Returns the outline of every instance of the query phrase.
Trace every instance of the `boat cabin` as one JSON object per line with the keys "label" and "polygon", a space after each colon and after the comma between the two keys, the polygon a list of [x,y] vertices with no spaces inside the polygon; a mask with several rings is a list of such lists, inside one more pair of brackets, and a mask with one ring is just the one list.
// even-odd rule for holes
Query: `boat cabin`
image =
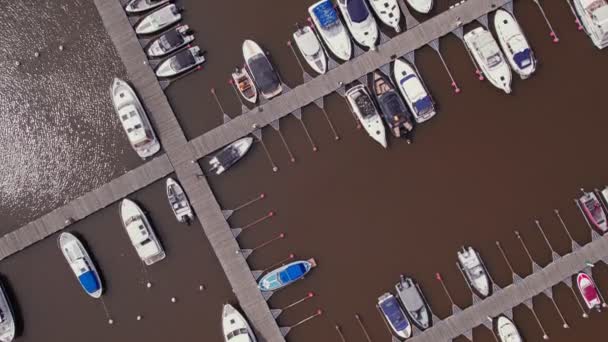
{"label": "boat cabin", "polygon": [[138,111],[135,105],[130,104],[120,108],[119,113],[118,113],[122,124],[127,134],[128,138],[131,143],[135,148],[143,146],[151,141],[151,136],[150,132],[146,129],[140,113]]}

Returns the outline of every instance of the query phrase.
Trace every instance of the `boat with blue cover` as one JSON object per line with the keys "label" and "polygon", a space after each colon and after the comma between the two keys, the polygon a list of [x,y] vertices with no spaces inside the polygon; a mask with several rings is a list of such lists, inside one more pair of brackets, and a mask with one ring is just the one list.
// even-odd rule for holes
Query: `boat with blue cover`
{"label": "boat with blue cover", "polygon": [[312,259],[296,261],[280,267],[268,273],[262,277],[258,283],[258,288],[262,291],[275,291],[293,283],[298,280],[302,279],[312,268],[316,267],[316,261],[312,258]]}
{"label": "boat with blue cover", "polygon": [[413,115],[417,123],[422,123],[432,118],[436,113],[434,102],[431,96],[424,85],[420,77],[412,65],[402,59],[396,59],[393,68],[394,77],[398,87]]}
{"label": "boat with blue cover", "polygon": [[378,27],[376,22],[365,1],[366,0],[337,0],[337,4],[355,41],[361,45],[367,47],[372,50],[375,50],[378,38]]}
{"label": "boat with blue cover", "polygon": [[79,239],[70,233],[65,232],[60,234],[58,241],[59,246],[66,260],[81,286],[87,294],[94,298],[100,298],[102,294],[103,290],[102,284],[98,272],[87,251]]}
{"label": "boat with blue cover", "polygon": [[527,78],[536,70],[536,60],[533,52],[517,21],[510,13],[502,9],[495,11],[494,25],[497,35],[500,44],[512,69],[523,79]]}
{"label": "boat with blue cover", "polygon": [[330,0],[321,0],[308,8],[309,14],[322,39],[329,49],[335,56],[344,61],[348,61],[352,56],[352,44],[349,36],[343,23],[339,17]]}
{"label": "boat with blue cover", "polygon": [[378,302],[377,306],[384,318],[387,324],[395,335],[403,339],[411,337],[412,332],[412,328],[406,316],[404,311],[396,298],[392,294],[387,292],[378,298]]}

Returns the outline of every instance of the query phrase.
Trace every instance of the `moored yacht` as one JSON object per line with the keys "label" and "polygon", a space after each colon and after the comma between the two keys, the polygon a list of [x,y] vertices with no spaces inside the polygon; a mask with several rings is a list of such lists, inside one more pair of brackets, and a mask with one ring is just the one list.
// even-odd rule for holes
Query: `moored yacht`
{"label": "moored yacht", "polygon": [[511,91],[511,82],[512,76],[510,67],[506,62],[498,44],[490,32],[482,27],[477,27],[464,35],[464,40],[466,48],[468,49],[476,64],[481,70],[484,76],[496,87],[503,90],[508,95]]}
{"label": "moored yacht", "polygon": [[428,14],[431,10],[433,7],[434,1],[432,0],[407,0],[407,3],[416,11],[423,14]]}
{"label": "moored yacht", "polygon": [[194,219],[194,215],[189,201],[184,191],[179,183],[172,178],[168,178],[166,182],[166,189],[168,201],[175,216],[178,222],[183,223],[189,223]]}
{"label": "moored yacht", "polygon": [[370,95],[365,86],[361,84],[358,84],[347,90],[345,95],[350,109],[356,116],[366,131],[371,137],[385,148],[387,147],[387,142],[385,130],[382,120]]}
{"label": "moored yacht", "polygon": [[510,319],[503,315],[502,315],[497,318],[496,324],[499,338],[500,338],[501,342],[521,342],[522,340],[521,336],[516,326]]}
{"label": "moored yacht", "polygon": [[390,131],[396,138],[405,137],[408,143],[412,142],[410,135],[414,128],[413,117],[403,100],[394,87],[390,80],[379,71],[374,71],[372,75],[372,88],[381,113]]}
{"label": "moored yacht", "polygon": [[523,79],[527,78],[536,70],[536,60],[533,52],[517,21],[510,13],[502,9],[495,11],[494,24],[499,42],[512,69]]}
{"label": "moored yacht", "polygon": [[150,157],[159,151],[160,144],[151,125],[146,113],[135,92],[125,81],[115,78],[111,87],[111,94],[114,108],[131,145],[142,159]]}
{"label": "moored yacht", "polygon": [[586,32],[590,37],[593,43],[600,49],[602,49],[608,46],[608,1],[604,0],[573,0],[575,10]]}
{"label": "moored yacht", "polygon": [[63,255],[84,291],[93,298],[100,298],[102,294],[103,290],[102,284],[98,272],[87,251],[78,238],[67,232],[62,232],[58,239],[58,243]]}
{"label": "moored yacht", "polygon": [[224,340],[226,342],[257,342],[256,336],[244,316],[230,304],[224,304],[222,312],[222,325]]}
{"label": "moored yacht", "polygon": [[395,297],[390,293],[386,293],[379,297],[377,305],[387,324],[395,335],[396,334],[399,338],[404,339],[411,337],[412,333],[412,328],[401,306]]}
{"label": "moored yacht", "polygon": [[242,47],[242,52],[248,69],[263,98],[270,99],[282,93],[282,89],[281,82],[279,76],[272,65],[264,52],[258,44],[251,40],[245,40]]}
{"label": "moored yacht", "polygon": [[313,258],[306,260],[296,261],[280,267],[269,272],[260,279],[258,283],[258,288],[262,291],[274,291],[287,286],[301,279],[313,268],[317,265],[314,259]]}
{"label": "moored yacht", "polygon": [[395,286],[399,299],[403,305],[412,321],[416,326],[422,330],[429,328],[431,324],[431,318],[430,311],[424,298],[419,288],[412,278],[402,276],[401,274],[400,280]]}
{"label": "moored yacht", "polygon": [[402,59],[398,59],[394,61],[393,71],[394,77],[398,87],[413,115],[417,123],[422,123],[430,119],[435,116],[436,112],[433,100],[415,69],[409,63]]}
{"label": "moored yacht", "polygon": [[171,0],[131,0],[124,9],[128,13],[134,14],[144,12],[158,7],[169,2]]}
{"label": "moored yacht", "polygon": [[349,36],[343,23],[339,17],[330,0],[320,0],[320,1],[310,6],[308,9],[309,14],[321,37],[329,49],[335,56],[344,61],[350,60],[352,56],[352,44]]}
{"label": "moored yacht", "polygon": [[588,309],[597,309],[599,312],[602,304],[602,301],[598,294],[598,290],[593,280],[589,275],[584,272],[581,272],[577,274],[576,280],[577,286],[582,297]]}
{"label": "moored yacht", "polygon": [[13,310],[6,294],[4,286],[0,285],[0,342],[8,342],[13,341],[16,332],[15,321],[15,317],[13,313]]}
{"label": "moored yacht", "polygon": [[372,50],[375,50],[378,38],[378,29],[377,24],[365,1],[366,0],[337,0],[338,6],[355,41],[361,45],[367,47]]}
{"label": "moored yacht", "polygon": [[320,74],[324,74],[327,70],[327,57],[319,39],[311,26],[305,26],[303,27],[298,27],[297,31],[293,33],[294,40],[301,54],[311,68]]}
{"label": "moored yacht", "polygon": [[146,50],[147,56],[154,58],[165,56],[185,46],[194,40],[195,38],[188,25],[180,25],[165,32],[159,37],[152,41]]}
{"label": "moored yacht", "polygon": [[158,77],[162,77],[164,78],[176,76],[187,71],[192,69],[205,62],[205,58],[202,52],[198,46],[194,46],[179,52],[161,62],[155,72]]}
{"label": "moored yacht", "polygon": [[608,223],[606,214],[597,196],[594,192],[587,192],[583,191],[582,195],[577,199],[578,203],[586,218],[590,225],[595,229],[602,233],[608,231]]}
{"label": "moored yacht", "polygon": [[159,240],[158,240],[152,227],[146,216],[138,205],[129,199],[124,199],[121,204],[119,213],[124,227],[140,259],[147,265],[151,265],[165,258],[166,255]]}
{"label": "moored yacht", "polygon": [[397,33],[401,31],[401,29],[399,25],[401,16],[401,11],[398,4],[397,0],[369,0],[370,4],[372,8],[378,17],[384,24],[393,28]]}
{"label": "moored yacht", "polygon": [[476,290],[482,297],[487,297],[490,293],[490,282],[489,277],[478,253],[471,247],[466,248],[462,246],[462,250],[457,252],[458,262],[462,270],[472,289]]}
{"label": "moored yacht", "polygon": [[236,67],[232,74],[232,79],[233,83],[237,90],[244,99],[250,103],[255,104],[257,101],[258,95],[257,88],[250,75],[246,68]]}
{"label": "moored yacht", "polygon": [[182,17],[179,10],[175,4],[170,4],[155,11],[145,17],[135,26],[135,30],[136,34],[152,34],[162,30],[172,25],[181,20]]}
{"label": "moored yacht", "polygon": [[218,175],[220,175],[237,162],[247,153],[253,142],[253,138],[249,137],[245,137],[236,141],[225,147],[220,151],[213,156],[209,163],[211,167],[211,171],[214,171]]}

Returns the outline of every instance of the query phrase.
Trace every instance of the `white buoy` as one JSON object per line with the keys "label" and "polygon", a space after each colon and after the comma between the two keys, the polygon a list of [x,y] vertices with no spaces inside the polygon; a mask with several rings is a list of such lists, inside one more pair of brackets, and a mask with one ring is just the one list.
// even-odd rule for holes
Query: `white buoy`
{"label": "white buoy", "polygon": [[204,285],[200,284],[202,285],[199,285],[199,290],[202,291],[205,289]]}
{"label": "white buoy", "polygon": [[152,283],[151,282],[147,282],[146,286],[148,287],[146,288],[151,288],[152,287]]}
{"label": "white buoy", "polygon": [[63,45],[59,45],[59,50],[62,51],[64,50],[64,46]]}
{"label": "white buoy", "polygon": [[174,297],[172,297],[171,300],[172,303],[176,303],[176,298]]}
{"label": "white buoy", "polygon": [[34,55],[35,57],[39,57],[40,55],[40,53],[39,52],[35,52]]}
{"label": "white buoy", "polygon": [[136,319],[138,320],[136,321],[140,321],[142,318],[142,316],[141,315],[137,315]]}
{"label": "white buoy", "polygon": [[20,62],[19,61],[15,61],[15,65],[18,66],[20,66]]}
{"label": "white buoy", "polygon": [[114,322],[113,319],[109,319],[108,322],[111,326]]}

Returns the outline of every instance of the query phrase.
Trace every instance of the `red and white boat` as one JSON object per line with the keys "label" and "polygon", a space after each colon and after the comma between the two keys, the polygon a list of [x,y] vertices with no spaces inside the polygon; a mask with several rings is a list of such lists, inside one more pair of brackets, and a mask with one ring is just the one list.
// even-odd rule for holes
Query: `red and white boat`
{"label": "red and white boat", "polygon": [[591,309],[596,308],[599,312],[602,304],[597,288],[594,283],[593,279],[587,273],[582,272],[577,275],[577,285],[580,293],[588,308]]}
{"label": "red and white boat", "polygon": [[590,224],[596,229],[602,233],[606,232],[608,229],[608,223],[605,212],[597,196],[594,192],[584,192],[583,190],[583,195],[578,199],[578,203],[580,207]]}

